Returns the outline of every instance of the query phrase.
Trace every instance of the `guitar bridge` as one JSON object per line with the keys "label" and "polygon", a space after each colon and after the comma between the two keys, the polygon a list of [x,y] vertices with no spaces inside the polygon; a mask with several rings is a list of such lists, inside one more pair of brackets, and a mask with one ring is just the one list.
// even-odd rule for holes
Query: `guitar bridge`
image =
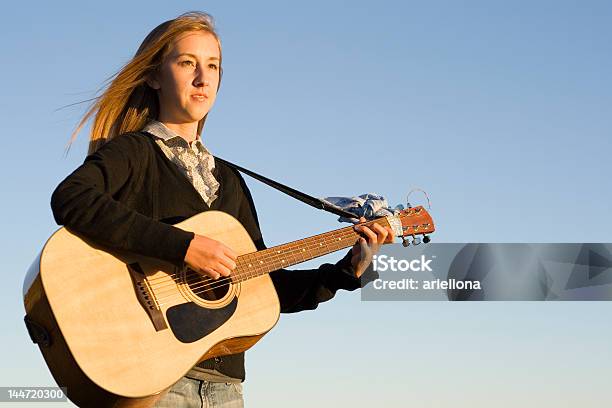
{"label": "guitar bridge", "polygon": [[131,277],[133,282],[137,298],[149,316],[156,331],[164,330],[168,328],[166,322],[156,299],[151,290],[146,279],[146,277],[142,269],[138,263],[133,263],[127,265]]}

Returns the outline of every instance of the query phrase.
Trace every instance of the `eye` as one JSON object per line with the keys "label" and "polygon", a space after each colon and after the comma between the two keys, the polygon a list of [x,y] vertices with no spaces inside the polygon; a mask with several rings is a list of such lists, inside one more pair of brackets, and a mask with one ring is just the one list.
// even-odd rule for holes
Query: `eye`
{"label": "eye", "polygon": [[208,66],[209,68],[214,70],[218,70],[218,65],[213,63],[210,63]]}
{"label": "eye", "polygon": [[191,60],[185,60],[178,63],[182,66],[195,66],[195,62]]}

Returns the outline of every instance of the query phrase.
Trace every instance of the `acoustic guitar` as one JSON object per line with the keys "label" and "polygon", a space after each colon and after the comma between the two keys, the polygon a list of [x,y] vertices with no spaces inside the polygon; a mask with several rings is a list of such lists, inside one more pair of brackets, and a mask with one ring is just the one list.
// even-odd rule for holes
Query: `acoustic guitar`
{"label": "acoustic guitar", "polygon": [[[149,407],[196,364],[205,359],[241,352],[251,347],[277,323],[280,311],[278,297],[268,273],[352,246],[359,236],[351,226],[259,251],[242,225],[233,217],[223,212],[207,211],[179,223],[177,227],[221,241],[239,254],[236,268],[228,278],[211,279],[188,268],[182,268],[154,259],[108,252],[62,227],[50,237],[28,271],[24,284],[25,322],[31,337],[37,343],[56,382],[67,389],[67,397],[78,406],[113,407]],[[401,211],[398,215],[380,218],[367,222],[391,227],[397,237],[411,237],[428,242],[428,234],[435,230],[432,218],[422,206]]]}

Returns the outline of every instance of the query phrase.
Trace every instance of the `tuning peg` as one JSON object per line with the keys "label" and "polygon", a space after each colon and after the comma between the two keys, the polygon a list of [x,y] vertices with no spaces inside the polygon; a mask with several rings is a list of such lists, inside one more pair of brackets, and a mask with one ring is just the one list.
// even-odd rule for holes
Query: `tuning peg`
{"label": "tuning peg", "polygon": [[401,237],[402,241],[402,245],[405,247],[407,247],[411,244],[410,243],[406,238],[406,237],[403,236]]}
{"label": "tuning peg", "polygon": [[421,239],[419,237],[413,236],[413,240],[412,244],[415,245],[419,245],[421,243]]}
{"label": "tuning peg", "polygon": [[428,243],[431,241],[430,237],[426,235],[424,235],[423,240],[423,242],[427,244]]}

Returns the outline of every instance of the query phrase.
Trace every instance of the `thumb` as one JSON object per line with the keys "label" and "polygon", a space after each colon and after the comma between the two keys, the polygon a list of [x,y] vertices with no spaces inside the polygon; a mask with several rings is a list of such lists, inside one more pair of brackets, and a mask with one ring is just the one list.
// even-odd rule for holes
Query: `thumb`
{"label": "thumb", "polygon": [[361,237],[358,242],[359,250],[359,254],[361,259],[363,259],[367,257],[368,251],[369,249],[367,241],[365,238]]}

